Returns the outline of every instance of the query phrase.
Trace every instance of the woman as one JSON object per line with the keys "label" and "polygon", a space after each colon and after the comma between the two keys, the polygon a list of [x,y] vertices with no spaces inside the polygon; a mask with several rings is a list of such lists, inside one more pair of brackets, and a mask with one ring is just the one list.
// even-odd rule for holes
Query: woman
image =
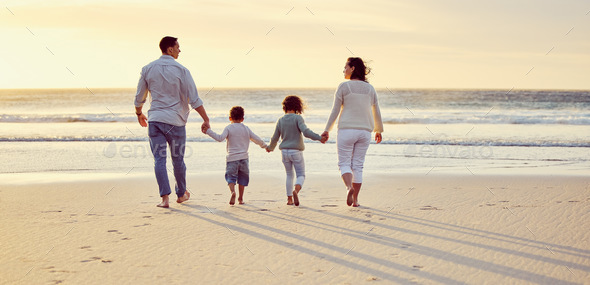
{"label": "woman", "polygon": [[366,76],[370,71],[360,57],[349,57],[343,70],[346,81],[340,84],[334,96],[334,102],[331,114],[328,120],[322,136],[328,138],[330,131],[339,115],[337,143],[338,149],[338,163],[344,184],[347,188],[347,206],[359,207],[358,195],[362,185],[362,171],[366,153],[371,139],[371,132],[375,132],[375,143],[380,143],[382,139],[383,126],[376,92],[373,86],[367,82]]}

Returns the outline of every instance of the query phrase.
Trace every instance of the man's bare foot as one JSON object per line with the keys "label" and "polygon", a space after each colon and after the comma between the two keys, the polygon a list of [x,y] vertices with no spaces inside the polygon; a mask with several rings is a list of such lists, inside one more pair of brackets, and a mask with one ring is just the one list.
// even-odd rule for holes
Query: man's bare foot
{"label": "man's bare foot", "polygon": [[163,196],[162,197],[162,201],[161,203],[156,206],[158,207],[165,208],[169,208],[169,196],[167,195]]}
{"label": "man's bare foot", "polygon": [[178,198],[177,201],[177,203],[181,203],[186,201],[190,199],[190,193],[186,190],[183,196]]}
{"label": "man's bare foot", "polygon": [[298,192],[301,190],[301,185],[297,184],[296,186],[295,184],[295,190],[293,192],[293,196],[294,204],[295,206],[299,206]]}
{"label": "man's bare foot", "polygon": [[233,192],[232,193],[229,204],[232,205],[236,204],[235,203],[236,195],[235,191]]}
{"label": "man's bare foot", "polygon": [[293,205],[293,201],[292,196],[288,196],[287,206],[288,205]]}
{"label": "man's bare foot", "polygon": [[241,205],[244,204],[243,200],[240,196],[238,199],[238,203]]}
{"label": "man's bare foot", "polygon": [[347,201],[347,205],[350,206],[353,204],[353,196],[354,190],[355,189],[351,188],[349,190],[348,188]]}

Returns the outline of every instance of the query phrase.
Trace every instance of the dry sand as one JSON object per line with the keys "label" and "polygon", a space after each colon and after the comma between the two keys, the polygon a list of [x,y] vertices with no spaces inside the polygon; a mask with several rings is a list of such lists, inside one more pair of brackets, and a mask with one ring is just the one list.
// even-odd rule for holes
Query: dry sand
{"label": "dry sand", "polygon": [[230,196],[221,174],[190,176],[187,181],[193,197],[184,204],[172,203],[170,210],[154,207],[159,201],[155,179],[151,175],[72,182],[32,183],[17,185],[0,182],[0,210],[1,228],[0,283],[5,284],[389,284],[393,283],[444,284],[590,284],[590,177],[534,176],[373,175],[366,177],[360,196],[361,208],[346,207],[346,193],[338,176],[309,175],[300,196],[301,207],[286,206],[282,173],[276,175],[252,175],[250,186],[246,188],[245,205],[228,206]]}

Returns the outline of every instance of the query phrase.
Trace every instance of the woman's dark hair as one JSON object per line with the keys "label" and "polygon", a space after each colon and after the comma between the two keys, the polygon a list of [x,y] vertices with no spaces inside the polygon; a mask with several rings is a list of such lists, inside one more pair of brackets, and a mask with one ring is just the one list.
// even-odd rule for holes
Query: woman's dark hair
{"label": "woman's dark hair", "polygon": [[285,112],[289,111],[293,111],[297,114],[302,114],[305,107],[303,101],[300,97],[292,95],[286,96],[282,103],[283,107],[283,109]]}
{"label": "woman's dark hair", "polygon": [[352,73],[350,77],[350,79],[356,79],[361,80],[367,82],[366,76],[370,73],[371,69],[365,65],[365,63],[361,58],[357,57],[349,57],[347,60],[347,64],[350,68],[354,67],[354,71]]}
{"label": "woman's dark hair", "polygon": [[240,121],[244,119],[244,109],[240,106],[235,106],[231,108],[230,112],[230,116],[233,122],[234,121]]}
{"label": "woman's dark hair", "polygon": [[167,53],[167,49],[170,47],[174,47],[176,44],[178,39],[174,37],[169,36],[165,36],[167,37],[162,38],[159,44],[160,49],[162,52],[163,53]]}

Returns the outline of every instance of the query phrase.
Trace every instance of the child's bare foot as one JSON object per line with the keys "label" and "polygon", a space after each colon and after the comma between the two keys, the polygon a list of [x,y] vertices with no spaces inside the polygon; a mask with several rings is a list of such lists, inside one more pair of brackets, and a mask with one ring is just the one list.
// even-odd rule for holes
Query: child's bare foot
{"label": "child's bare foot", "polygon": [[178,197],[177,202],[177,203],[181,203],[186,201],[190,199],[190,194],[187,189],[182,197]]}
{"label": "child's bare foot", "polygon": [[231,196],[229,204],[232,205],[236,204],[235,203],[236,195],[235,191],[233,191]]}
{"label": "child's bare foot", "polygon": [[354,190],[353,188],[349,188],[348,190],[347,199],[347,205],[349,206],[353,205],[353,196]]}
{"label": "child's bare foot", "polygon": [[169,208],[169,196],[167,195],[163,196],[162,197],[162,202],[158,204],[157,203],[157,207],[165,208]]}
{"label": "child's bare foot", "polygon": [[293,205],[293,201],[292,196],[288,196],[287,206],[288,205]]}
{"label": "child's bare foot", "polygon": [[293,196],[294,204],[295,206],[299,206],[300,202],[299,204],[298,194],[301,189],[301,185],[297,184],[296,186],[295,184],[295,190],[293,192]]}

